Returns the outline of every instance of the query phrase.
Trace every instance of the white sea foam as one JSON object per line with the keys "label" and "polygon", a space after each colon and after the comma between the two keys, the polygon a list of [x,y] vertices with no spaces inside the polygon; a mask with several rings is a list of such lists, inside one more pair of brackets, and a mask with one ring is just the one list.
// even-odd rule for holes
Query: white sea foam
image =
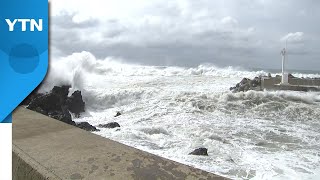
{"label": "white sea foam", "polygon": [[[80,89],[86,102],[86,112],[77,121],[87,121],[94,125],[116,121],[121,125],[120,131],[101,128],[97,134],[152,153],[231,178],[238,179],[317,179],[320,175],[320,156],[319,152],[320,146],[320,93],[312,92],[287,92],[283,91],[269,92],[259,92],[251,91],[243,93],[229,93],[229,87],[240,81],[244,77],[251,78],[267,72],[252,72],[233,67],[221,68],[210,65],[201,65],[195,68],[142,66],[126,64],[117,59],[109,58],[98,60],[88,52],[81,52],[61,59],[52,63],[49,75],[40,91],[47,91],[54,85],[59,85],[68,83],[73,85],[73,90]],[[189,152],[198,147],[208,147],[209,157],[189,156]],[[118,117],[113,117],[116,111],[121,111],[122,115]]]}

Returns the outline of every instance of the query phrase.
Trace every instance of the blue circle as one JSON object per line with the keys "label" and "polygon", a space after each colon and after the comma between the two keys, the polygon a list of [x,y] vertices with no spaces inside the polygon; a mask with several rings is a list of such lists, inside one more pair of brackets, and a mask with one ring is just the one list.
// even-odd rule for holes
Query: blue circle
{"label": "blue circle", "polygon": [[39,55],[37,50],[34,46],[27,44],[20,44],[11,48],[9,55],[9,62],[12,69],[16,72],[22,74],[27,74],[33,72],[39,64]]}

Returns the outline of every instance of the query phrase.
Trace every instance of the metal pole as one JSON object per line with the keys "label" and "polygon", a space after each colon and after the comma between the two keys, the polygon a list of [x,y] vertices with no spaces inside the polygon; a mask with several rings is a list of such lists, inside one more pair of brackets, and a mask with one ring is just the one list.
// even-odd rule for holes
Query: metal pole
{"label": "metal pole", "polygon": [[282,69],[283,72],[283,76],[285,72],[285,65],[286,55],[287,45],[288,37],[286,40],[285,50],[284,48],[283,62],[283,71]]}
{"label": "metal pole", "polygon": [[282,84],[286,83],[285,82],[285,78],[284,80],[285,76],[284,78],[285,74],[285,49],[283,49],[282,56]]}
{"label": "metal pole", "polygon": [[285,51],[284,49],[282,56],[282,75],[284,75],[285,67]]}
{"label": "metal pole", "polygon": [[287,74],[285,68],[286,55],[287,43],[288,39],[286,39],[286,43],[285,48],[283,48],[282,52],[281,50],[282,60],[282,75],[281,84],[288,84],[288,79]]}

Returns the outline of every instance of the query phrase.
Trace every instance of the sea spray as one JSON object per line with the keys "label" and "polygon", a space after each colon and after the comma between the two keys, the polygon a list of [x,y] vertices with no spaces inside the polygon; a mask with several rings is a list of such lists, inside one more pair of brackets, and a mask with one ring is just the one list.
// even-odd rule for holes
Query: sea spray
{"label": "sea spray", "polygon": [[[122,61],[111,57],[101,60],[97,59],[88,52],[80,52],[52,62],[50,71],[41,91],[54,85],[67,83],[72,85],[74,89],[80,89],[87,106],[86,113],[80,118],[74,121],[86,121],[93,125],[104,124],[115,121],[122,125],[120,130],[100,128],[97,134],[152,153],[234,179],[248,178],[265,179],[292,179],[306,177],[314,178],[319,177],[320,160],[319,155],[320,143],[320,94],[316,92],[263,91],[259,92],[254,91],[231,93],[228,88],[245,77],[252,78],[268,72],[262,71],[248,71],[234,67],[220,68],[210,65],[202,65],[193,68],[179,67],[162,67],[127,64]],[[187,154],[199,147],[208,147],[208,157],[195,157]],[[122,115],[114,118],[114,112],[121,111]],[[305,76],[317,77],[317,75],[299,74]]]}

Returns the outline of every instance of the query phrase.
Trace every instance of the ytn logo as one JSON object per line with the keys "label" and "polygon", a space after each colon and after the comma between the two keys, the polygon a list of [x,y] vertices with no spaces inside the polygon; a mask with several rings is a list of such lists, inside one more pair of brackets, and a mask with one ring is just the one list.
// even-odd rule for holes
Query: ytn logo
{"label": "ytn logo", "polygon": [[16,22],[21,23],[21,31],[26,31],[27,29],[27,25],[29,22],[30,26],[29,27],[30,31],[35,31],[35,27],[37,30],[38,31],[42,31],[43,27],[43,23],[42,19],[39,19],[38,22],[34,19],[15,19],[12,21],[9,19],[5,19],[5,20],[7,23],[9,27],[9,31],[14,31],[15,29],[15,24],[18,23]]}

